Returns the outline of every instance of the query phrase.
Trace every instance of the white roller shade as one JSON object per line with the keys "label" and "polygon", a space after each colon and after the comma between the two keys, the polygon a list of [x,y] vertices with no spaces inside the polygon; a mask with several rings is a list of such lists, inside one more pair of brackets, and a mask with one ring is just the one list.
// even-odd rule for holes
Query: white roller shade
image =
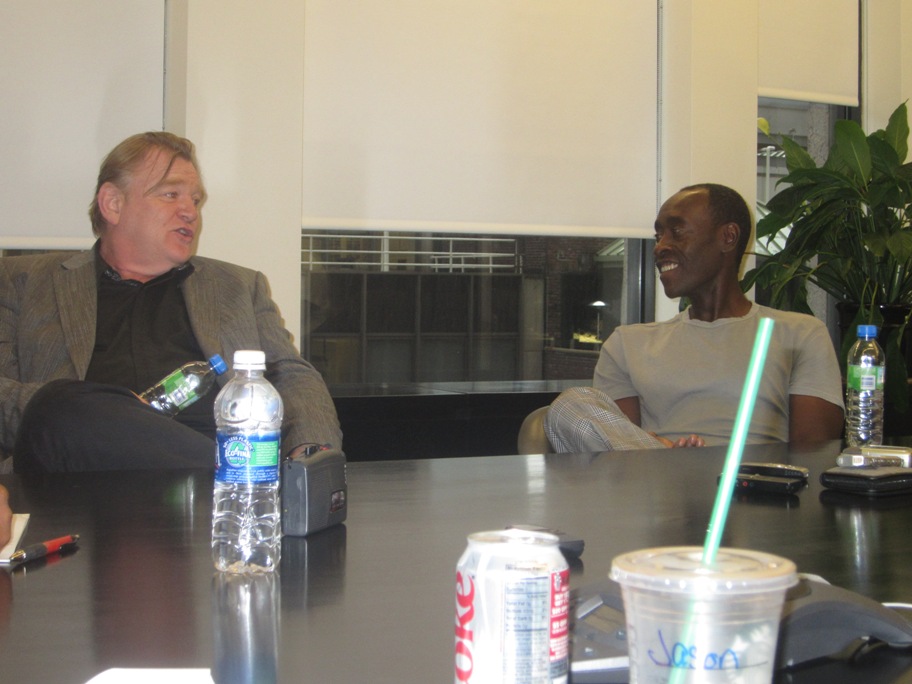
{"label": "white roller shade", "polygon": [[759,95],[768,97],[853,106],[858,106],[859,52],[859,0],[759,0]]}
{"label": "white roller shade", "polygon": [[576,0],[569,2],[510,0],[306,0],[305,37],[303,226],[309,228],[407,229],[454,232],[539,233],[651,236],[656,203],[657,170],[657,3],[640,0]]}
{"label": "white roller shade", "polygon": [[3,53],[0,89],[0,248],[77,248],[92,244],[91,226],[87,215],[101,159],[118,141],[134,133],[152,129],[161,131],[163,106],[164,0],[29,0],[25,2],[5,2],[0,23],[0,43]]}

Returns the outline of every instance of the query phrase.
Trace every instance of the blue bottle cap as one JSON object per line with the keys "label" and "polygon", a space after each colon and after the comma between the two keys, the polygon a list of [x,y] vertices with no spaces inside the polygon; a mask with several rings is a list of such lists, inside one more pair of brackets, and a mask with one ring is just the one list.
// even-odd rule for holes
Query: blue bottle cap
{"label": "blue bottle cap", "polygon": [[220,355],[216,354],[208,359],[211,366],[216,375],[221,375],[227,371],[227,365]]}
{"label": "blue bottle cap", "polygon": [[861,337],[872,338],[877,336],[878,330],[877,325],[858,325],[857,330],[857,337]]}

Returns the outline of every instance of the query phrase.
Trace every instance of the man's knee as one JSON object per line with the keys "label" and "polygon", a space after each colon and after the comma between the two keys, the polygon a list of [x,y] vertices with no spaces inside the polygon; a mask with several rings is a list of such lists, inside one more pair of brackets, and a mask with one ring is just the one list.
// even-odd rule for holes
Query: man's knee
{"label": "man's knee", "polygon": [[630,421],[613,399],[603,392],[593,387],[576,387],[562,392],[552,404],[545,419],[545,429],[547,436],[558,452],[593,452],[609,450],[625,450],[641,448],[654,448],[662,445],[654,437],[646,433]]}
{"label": "man's knee", "polygon": [[29,401],[23,414],[19,435],[25,430],[36,430],[42,433],[55,430],[78,431],[101,429],[110,418],[110,412],[113,407],[120,405],[139,403],[134,394],[126,388],[84,381],[64,379],[51,381],[40,388]]}
{"label": "man's knee", "polygon": [[596,423],[609,413],[619,412],[617,406],[606,394],[592,387],[574,387],[563,391],[552,403],[544,419],[545,432],[557,452],[598,451],[610,447],[602,439],[595,427]]}
{"label": "man's knee", "polygon": [[65,451],[65,444],[78,435],[97,434],[104,429],[105,422],[109,420],[108,409],[112,400],[120,402],[136,399],[128,389],[69,379],[59,379],[44,384],[30,399],[23,413],[14,448],[14,468],[16,472],[28,472],[56,470],[62,465],[52,461]]}
{"label": "man's knee", "polygon": [[574,387],[561,392],[552,403],[545,420],[546,425],[551,425],[553,430],[565,426],[578,429],[581,423],[598,419],[603,419],[605,415],[611,415],[624,416],[617,405],[606,393],[592,387]]}
{"label": "man's knee", "polygon": [[215,446],[211,438],[161,414],[137,398],[129,389],[119,386],[83,381],[55,381],[40,389],[26,407],[14,452],[14,468],[18,473],[30,470],[58,472],[120,469],[211,468]]}

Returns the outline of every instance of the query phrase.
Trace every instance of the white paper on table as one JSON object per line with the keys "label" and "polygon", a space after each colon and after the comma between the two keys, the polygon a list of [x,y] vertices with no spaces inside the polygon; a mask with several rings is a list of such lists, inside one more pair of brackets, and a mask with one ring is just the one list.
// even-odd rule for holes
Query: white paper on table
{"label": "white paper on table", "polygon": [[170,684],[213,684],[213,680],[209,669],[146,669],[112,668],[98,674],[89,680],[85,684],[159,684],[165,680]]}
{"label": "white paper on table", "polygon": [[0,565],[5,565],[10,564],[10,557],[18,548],[21,538],[24,533],[28,523],[30,515],[27,513],[17,513],[13,515],[11,527],[11,534],[9,542],[0,550]]}

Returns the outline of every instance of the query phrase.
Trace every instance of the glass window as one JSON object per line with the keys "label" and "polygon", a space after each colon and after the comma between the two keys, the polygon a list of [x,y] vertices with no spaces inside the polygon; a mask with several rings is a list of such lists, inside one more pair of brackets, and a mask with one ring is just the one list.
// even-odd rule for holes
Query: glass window
{"label": "glass window", "polygon": [[512,276],[476,276],[473,280],[473,298],[474,332],[478,334],[487,333],[509,333],[516,334],[519,330],[520,302],[522,281],[520,274]]}
{"label": "glass window", "polygon": [[305,281],[308,286],[304,297],[308,304],[307,310],[310,328],[317,334],[344,333],[358,333],[361,326],[362,296],[362,286],[363,276],[351,273],[338,273],[312,272]]}
{"label": "glass window", "polygon": [[302,352],[316,365],[330,385],[385,383],[459,383],[487,381],[591,380],[601,343],[617,325],[652,319],[642,311],[653,311],[651,242],[625,239],[542,236],[449,235],[414,233],[327,231],[307,231],[302,238]]}
{"label": "glass window", "polygon": [[[757,195],[756,218],[760,219],[767,214],[766,202],[786,187],[779,182],[788,173],[784,154],[778,144],[779,136],[786,135],[805,148],[817,164],[822,164],[827,157],[833,138],[834,123],[840,119],[857,119],[859,112],[858,108],[799,101],[768,98],[760,98],[758,102],[758,116],[767,120],[773,139],[758,130],[757,153]],[[815,315],[827,324],[834,342],[838,345],[839,334],[834,302],[821,290],[810,283],[809,288],[809,303]],[[775,241],[769,243],[765,240],[755,242],[752,248],[759,263],[766,255],[778,252],[787,233],[783,231]],[[769,293],[758,287],[753,298],[761,304],[769,304]]]}
{"label": "glass window", "polygon": [[458,274],[443,274],[421,279],[421,329],[423,333],[465,333],[468,329],[470,279]]}
{"label": "glass window", "polygon": [[404,275],[386,273],[386,274],[366,274],[366,295],[365,304],[367,333],[414,333],[416,317],[416,295],[418,283],[415,278]]}

